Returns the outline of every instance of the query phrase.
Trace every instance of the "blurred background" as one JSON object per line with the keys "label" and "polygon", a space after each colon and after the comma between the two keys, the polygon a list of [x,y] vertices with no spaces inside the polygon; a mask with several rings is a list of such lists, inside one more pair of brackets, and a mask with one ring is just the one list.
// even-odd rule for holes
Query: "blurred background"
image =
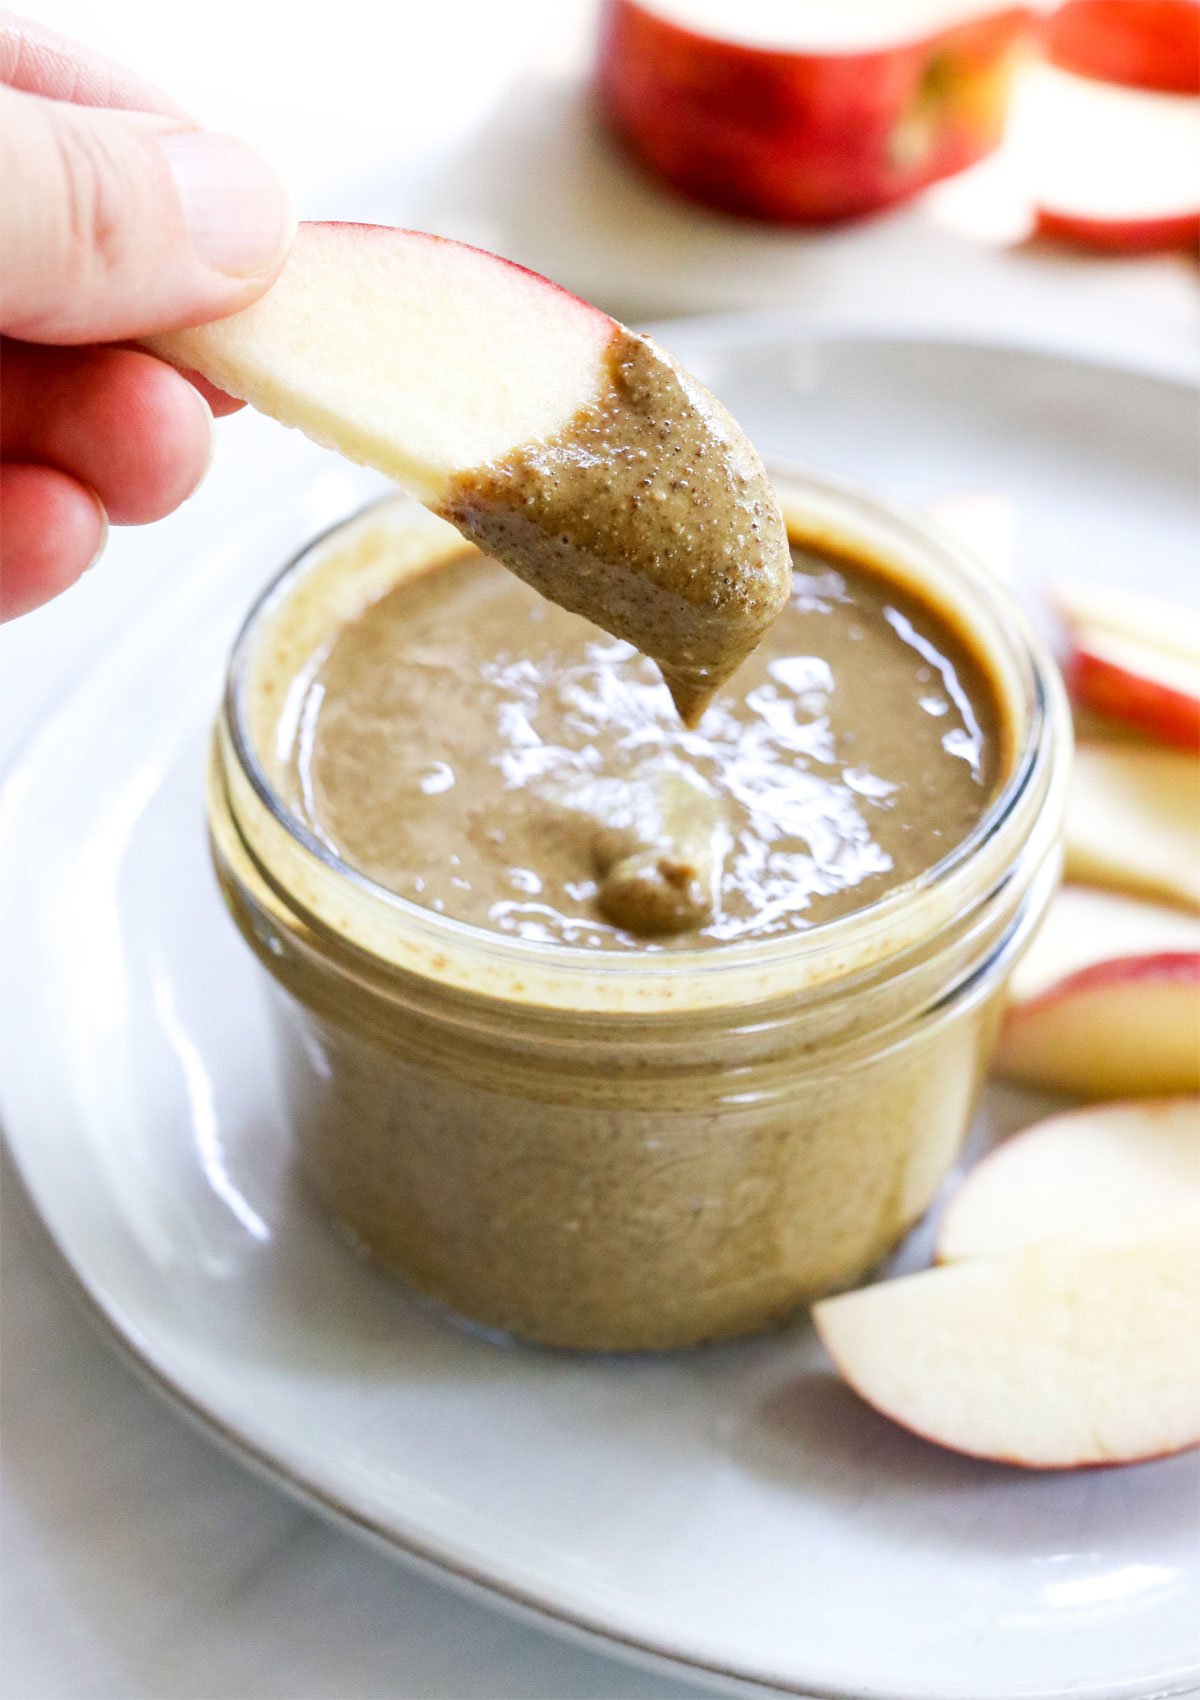
{"label": "blurred background", "polygon": [[[836,64],[856,42],[846,0],[795,5],[832,69],[817,76],[817,94],[877,148],[870,160],[827,159],[822,130],[797,134],[782,75],[770,86],[750,83],[736,41],[716,69],[670,36],[608,35],[604,109],[594,92],[599,10],[592,0],[340,0],[336,7],[216,0],[192,10],[134,0],[45,0],[30,11],[157,81],[205,125],[257,141],[293,182],[301,216],[367,219],[421,227],[470,241],[542,271],[628,321],[767,310],[818,328],[916,333],[1031,345],[1174,374],[1193,368],[1197,344],[1195,235],[1200,199],[1193,0],[1123,0],[1168,31],[1161,57],[1122,53],[1121,33],[1065,30],[1047,70],[1023,10],[896,0],[872,9],[881,50],[848,81]],[[10,1186],[5,1199],[4,1653],[11,1699],[303,1696],[664,1696],[703,1692],[562,1644],[395,1567],[260,1485],[177,1422],[112,1357],[56,1289]],[[285,434],[244,415],[225,423],[213,475],[185,510],[151,531],[116,534],[105,561],[78,589],[5,633],[0,681],[0,763],[111,635],[186,574],[190,534],[254,494],[253,468],[288,452]],[[791,147],[816,149],[820,225],[798,224],[773,165]],[[771,6],[696,0],[720,40],[753,33]],[[975,31],[956,52],[914,61],[905,44],[965,11]],[[1007,17],[998,37],[980,26]]]}

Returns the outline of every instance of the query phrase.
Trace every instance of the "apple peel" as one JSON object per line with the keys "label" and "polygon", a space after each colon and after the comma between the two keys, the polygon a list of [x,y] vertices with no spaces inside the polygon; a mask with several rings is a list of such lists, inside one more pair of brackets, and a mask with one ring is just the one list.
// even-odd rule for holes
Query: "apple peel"
{"label": "apple peel", "polygon": [[1200,953],[1173,953],[1099,964],[1067,977],[1049,991],[1004,1013],[993,1061],[994,1072],[1009,1079],[1046,1089],[1098,1099],[1200,1090]]}
{"label": "apple peel", "polygon": [[898,202],[985,157],[1001,140],[1012,77],[1035,38],[1033,7],[985,0],[859,0],[853,5],[829,5],[820,0],[745,0],[735,8],[713,0],[608,0],[601,13],[597,76],[600,105],[615,134],[639,163],[682,194],[727,211],[777,222],[816,224],[862,216]]}
{"label": "apple peel", "polygon": [[1090,77],[1152,90],[1200,95],[1200,7],[1195,0],[1067,0],[1056,7],[1045,26],[1047,56],[1060,68]]}

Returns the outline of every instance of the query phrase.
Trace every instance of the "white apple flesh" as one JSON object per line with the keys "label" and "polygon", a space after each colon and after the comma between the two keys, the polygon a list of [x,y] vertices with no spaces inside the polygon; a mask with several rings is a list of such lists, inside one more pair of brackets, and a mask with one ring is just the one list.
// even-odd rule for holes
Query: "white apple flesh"
{"label": "white apple flesh", "polygon": [[1193,910],[1200,909],[1200,761],[1187,752],[1130,745],[1082,742],[1075,751],[1066,827],[1066,874],[1071,879],[1157,897]]}
{"label": "white apple flesh", "polygon": [[823,1301],[812,1312],[818,1333],[841,1375],[868,1404],[914,1433],[948,1449],[1039,1470],[1120,1463],[1166,1455],[1200,1443],[1200,1237],[1191,1223],[1131,1239],[1063,1241],[1013,1254],[937,1268]]}
{"label": "white apple flesh", "polygon": [[1050,586],[1049,600],[1069,629],[1098,631],[1144,644],[1200,665],[1200,611],[1176,602],[1127,589],[1064,579]]}
{"label": "white apple flesh", "polygon": [[1200,1099],[1187,1096],[1090,1107],[1046,1119],[1003,1142],[972,1169],[941,1215],[935,1256],[942,1262],[1001,1255],[1075,1235],[1118,1237],[1149,1232],[1164,1223],[1189,1221],[1200,1240]]}
{"label": "white apple flesh", "polygon": [[1138,973],[1138,964],[1157,957],[1190,956],[1200,960],[1200,918],[1176,908],[1111,891],[1079,885],[1065,885],[1056,893],[1027,952],[1014,970],[1009,987],[1010,1004],[1019,1007],[1046,995],[1085,970],[1104,968],[1115,971],[1123,962],[1131,973]]}
{"label": "white apple flesh", "polygon": [[474,248],[424,234],[366,225],[302,223],[288,262],[275,284],[256,304],[219,321],[147,339],[149,348],[177,366],[193,369],[230,394],[347,457],[386,473],[425,503],[437,503],[456,472],[495,461],[520,444],[552,436],[601,390],[607,352],[619,327],[610,317],[537,275]]}
{"label": "white apple flesh", "polygon": [[1036,228],[1043,233],[1114,252],[1135,252],[1194,245],[1200,233],[1200,100],[1188,95],[1158,93],[1113,85],[1044,65],[1032,68],[1017,90],[1009,141],[1009,155],[1036,208]]}
{"label": "white apple flesh", "polygon": [[993,1059],[995,1073],[1023,1084],[1095,1099],[1200,1091],[1200,953],[1163,954],[1099,964],[1072,975],[1042,995],[1006,1010]]}
{"label": "white apple flesh", "polygon": [[1149,738],[1200,754],[1200,617],[1190,608],[1134,593],[1076,585],[1053,586],[1049,598],[1063,620],[1069,644],[1065,669],[1074,704],[1126,726]]}
{"label": "white apple flesh", "polygon": [[754,449],[720,403],[651,342],[533,273],[480,250],[423,234],[373,225],[302,225],[282,274],[259,302],[221,321],[149,339],[151,350],[349,457],[391,476],[548,597],[642,649],[659,662],[685,723],[694,724],[714,692],[752,649],[790,595],[790,556],[780,507]]}

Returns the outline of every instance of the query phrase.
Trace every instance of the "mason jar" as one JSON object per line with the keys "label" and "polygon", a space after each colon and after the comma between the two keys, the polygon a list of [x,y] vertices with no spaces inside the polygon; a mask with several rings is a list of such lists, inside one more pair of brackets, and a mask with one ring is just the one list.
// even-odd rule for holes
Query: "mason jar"
{"label": "mason jar", "polygon": [[793,540],[870,560],[935,607],[972,641],[995,686],[1006,750],[995,797],[970,835],[925,873],[856,911],[789,935],[681,951],[600,952],[494,933],[414,905],[347,865],[287,803],[282,748],[301,682],[337,627],[401,581],[463,551],[459,534],[405,498],[390,498],[327,533],[286,566],[249,615],[234,648],[210,763],[209,819],[216,869],[232,917],[263,968],[287,1116],[301,1175],[355,1249],[450,1311],[486,1328],[559,1347],[624,1350],[685,1346],[775,1325],[818,1296],[859,1280],[923,1214],[959,1152],[986,1067],[1008,979],[1058,881],[1070,729],[1065,697],[1052,660],[1005,588],[953,540],[914,514],[823,475],[776,475]]}

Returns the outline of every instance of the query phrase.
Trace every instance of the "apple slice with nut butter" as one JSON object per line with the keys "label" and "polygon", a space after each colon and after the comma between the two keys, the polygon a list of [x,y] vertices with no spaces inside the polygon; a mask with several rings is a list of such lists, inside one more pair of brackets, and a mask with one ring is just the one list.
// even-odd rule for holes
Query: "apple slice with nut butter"
{"label": "apple slice with nut butter", "polygon": [[480,250],[428,235],[378,225],[302,224],[286,267],[265,298],[221,321],[148,339],[151,350],[348,457],[386,473],[549,598],[635,645],[659,664],[684,721],[694,724],[717,689],[757,643],[790,594],[790,555],[780,508],[758,456],[721,403],[653,343],[536,274]]}

